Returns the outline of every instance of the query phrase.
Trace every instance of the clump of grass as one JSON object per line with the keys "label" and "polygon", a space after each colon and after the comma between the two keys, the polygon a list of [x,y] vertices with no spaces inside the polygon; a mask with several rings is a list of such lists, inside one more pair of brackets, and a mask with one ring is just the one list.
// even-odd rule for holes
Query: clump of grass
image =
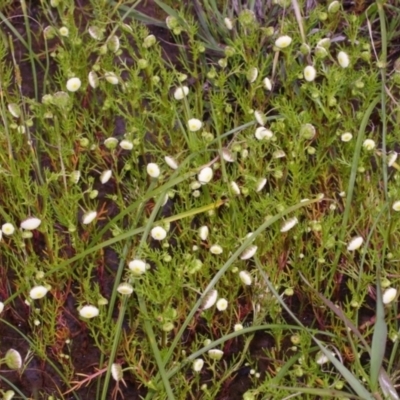
{"label": "clump of grass", "polygon": [[[13,315],[26,323],[17,329],[35,357],[50,365],[64,383],[57,397],[129,398],[132,386],[145,398],[216,398],[232,391],[234,379],[244,379],[243,399],[285,398],[291,395],[376,398],[383,395],[395,400],[398,332],[396,317],[398,238],[396,227],[399,198],[396,157],[398,126],[395,98],[398,88],[397,70],[388,79],[388,39],[397,30],[398,9],[379,3],[358,16],[336,1],[309,9],[297,2],[278,1],[269,6],[250,1],[232,8],[229,2],[195,1],[190,7],[156,0],[158,11],[149,16],[130,5],[90,2],[79,19],[72,5],[56,1],[41,5],[39,30],[33,30],[29,10],[23,2],[20,14],[28,34],[25,41],[2,12],[1,21],[19,41],[17,46],[0,42],[1,115],[3,123],[1,162],[1,306],[2,323],[12,325]],[[90,342],[90,364],[82,363],[79,349],[84,341]],[[251,350],[261,334],[270,344],[255,353]],[[379,21],[380,49],[372,40],[378,28],[374,21]],[[54,396],[55,388],[42,387],[39,392]],[[21,371],[29,367],[31,359],[22,357]],[[19,57],[23,48],[29,58],[28,63]],[[249,373],[243,378],[237,373],[248,366]],[[9,380],[8,386],[16,391],[18,384]],[[386,27],[387,15],[395,21]],[[153,33],[152,25],[165,28]]]}

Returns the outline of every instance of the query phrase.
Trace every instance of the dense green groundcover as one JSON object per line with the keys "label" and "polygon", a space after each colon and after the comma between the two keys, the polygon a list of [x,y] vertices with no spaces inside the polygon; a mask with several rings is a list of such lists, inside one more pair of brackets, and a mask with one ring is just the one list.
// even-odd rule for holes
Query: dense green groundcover
{"label": "dense green groundcover", "polygon": [[247,399],[398,399],[399,337],[397,297],[400,278],[400,195],[398,153],[400,146],[399,103],[400,68],[398,61],[400,5],[396,0],[371,2],[278,0],[109,1],[101,0],[2,1],[0,5],[0,194],[0,389],[4,399]]}

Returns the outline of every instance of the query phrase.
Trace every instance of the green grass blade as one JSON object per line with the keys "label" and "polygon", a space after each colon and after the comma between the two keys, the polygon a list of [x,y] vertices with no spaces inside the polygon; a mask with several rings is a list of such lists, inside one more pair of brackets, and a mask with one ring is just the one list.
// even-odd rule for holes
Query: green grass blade
{"label": "green grass blade", "polygon": [[350,370],[346,367],[335,357],[332,354],[315,336],[313,339],[318,346],[325,355],[356,393],[363,399],[368,400],[372,400],[376,399],[370,392],[366,390],[362,383],[356,378]]}
{"label": "green grass blade", "polygon": [[[354,151],[349,180],[348,187],[346,194],[346,202],[339,237],[339,243],[344,241],[348,229],[347,225],[349,220],[350,214],[352,207],[353,196],[361,150],[366,130],[370,117],[376,106],[380,102],[380,97],[378,96],[371,102],[364,115],[358,132],[356,146]],[[329,276],[329,282],[331,282],[336,271],[342,252],[343,246],[339,245],[336,252],[335,257]]]}
{"label": "green grass blade", "polygon": [[379,374],[382,367],[382,363],[385,355],[386,344],[387,340],[387,326],[385,320],[385,314],[384,307],[382,299],[382,292],[380,284],[380,275],[378,272],[377,276],[376,295],[376,302],[377,306],[376,311],[376,316],[375,327],[373,335],[372,343],[370,377],[371,387],[373,391],[377,391]]}

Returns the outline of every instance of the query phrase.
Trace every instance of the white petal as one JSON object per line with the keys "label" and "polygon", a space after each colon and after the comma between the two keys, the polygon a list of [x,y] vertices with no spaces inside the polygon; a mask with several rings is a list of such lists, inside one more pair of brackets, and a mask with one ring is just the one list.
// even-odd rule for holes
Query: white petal
{"label": "white petal", "polygon": [[271,80],[267,77],[265,79],[264,77],[263,83],[266,90],[271,91],[272,89],[272,84]]}
{"label": "white petal", "polygon": [[115,363],[113,363],[111,367],[111,374],[114,380],[117,382],[121,381],[123,378],[123,373],[121,364]]}
{"label": "white petal", "polygon": [[30,217],[21,222],[20,226],[22,229],[29,230],[33,230],[37,229],[40,225],[41,224],[41,220],[38,218],[34,217]]}
{"label": "white petal", "polygon": [[223,253],[223,250],[221,246],[217,245],[212,245],[210,248],[210,252],[213,254],[218,255]]}
{"label": "white petal", "polygon": [[286,221],[282,226],[280,231],[282,232],[286,232],[293,228],[298,222],[298,219],[295,217]]}
{"label": "white petal", "polygon": [[234,162],[235,160],[235,158],[230,150],[226,148],[223,148],[222,151],[222,156],[225,161],[230,162]]}
{"label": "white petal", "polygon": [[255,254],[258,248],[257,246],[253,245],[250,246],[244,250],[240,257],[241,260],[247,260],[253,257]]}
{"label": "white petal", "polygon": [[400,201],[395,201],[392,206],[392,209],[395,211],[400,211]]}
{"label": "white petal", "polygon": [[252,278],[250,274],[246,271],[240,271],[239,274],[239,276],[242,282],[246,285],[251,285],[252,283]]}
{"label": "white petal", "polygon": [[354,237],[349,243],[347,247],[347,250],[350,251],[354,251],[360,248],[363,243],[364,239],[360,236],[356,237]]}
{"label": "white petal", "polygon": [[169,156],[165,156],[164,159],[168,166],[172,169],[176,170],[178,167],[179,166],[175,159]]}
{"label": "white petal", "polygon": [[116,85],[119,83],[119,80],[116,74],[112,72],[106,72],[104,75],[105,79],[111,84]]}
{"label": "white petal", "polygon": [[397,290],[394,288],[387,288],[383,294],[383,302],[384,304],[388,304],[392,302],[396,298],[397,294]]}
{"label": "white petal", "polygon": [[267,179],[265,178],[260,178],[257,183],[256,192],[260,192],[265,186],[267,182]]}
{"label": "white petal", "polygon": [[238,195],[242,194],[241,193],[240,189],[236,182],[233,181],[231,182],[230,183],[231,188],[234,193],[234,194]]}
{"label": "white petal", "polygon": [[91,71],[88,75],[88,81],[90,86],[94,89],[98,87],[99,83],[99,79],[97,73],[93,71]]}
{"label": "white petal", "polygon": [[259,125],[264,126],[267,121],[266,117],[264,113],[258,110],[257,109],[254,113],[254,116]]}
{"label": "white petal", "polygon": [[217,290],[213,289],[212,289],[204,296],[201,307],[203,311],[210,308],[215,304],[217,300],[218,294]]}
{"label": "white petal", "polygon": [[341,51],[342,52],[339,52],[337,57],[339,64],[342,68],[346,68],[349,66],[350,62],[349,56],[345,52]]}
{"label": "white petal", "polygon": [[199,358],[195,360],[194,359],[192,366],[192,368],[194,372],[200,372],[204,365],[204,360],[200,358]]}
{"label": "white petal", "polygon": [[201,227],[200,227],[199,231],[199,235],[201,239],[201,240],[206,241],[208,237],[209,231],[208,227],[207,226],[203,226]]}
{"label": "white petal", "polygon": [[177,88],[174,93],[174,98],[177,100],[181,100],[188,95],[189,91],[189,88],[186,86],[182,86]]}
{"label": "white petal", "polygon": [[101,174],[100,179],[101,183],[103,184],[107,183],[110,179],[112,175],[112,170],[107,170],[105,171]]}
{"label": "white petal", "polygon": [[82,223],[86,225],[91,223],[96,217],[97,216],[97,212],[95,211],[90,211],[86,213],[85,213],[82,218]]}
{"label": "white petal", "polygon": [[133,143],[130,141],[126,140],[122,140],[119,144],[120,147],[125,150],[132,150],[133,148]]}
{"label": "white petal", "polygon": [[199,172],[198,177],[198,181],[202,184],[206,184],[210,182],[213,177],[213,172],[212,168],[208,167],[205,167]]}

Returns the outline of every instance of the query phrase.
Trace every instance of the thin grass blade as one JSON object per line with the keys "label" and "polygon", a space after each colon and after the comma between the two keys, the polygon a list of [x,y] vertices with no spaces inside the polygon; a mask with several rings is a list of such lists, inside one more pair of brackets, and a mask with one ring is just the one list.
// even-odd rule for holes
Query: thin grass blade
{"label": "thin grass blade", "polygon": [[376,302],[377,306],[375,327],[372,340],[371,363],[370,374],[371,386],[374,391],[377,390],[379,374],[381,369],[385,353],[387,338],[387,326],[385,320],[385,314],[380,283],[379,278],[379,272],[377,275],[377,297]]}

